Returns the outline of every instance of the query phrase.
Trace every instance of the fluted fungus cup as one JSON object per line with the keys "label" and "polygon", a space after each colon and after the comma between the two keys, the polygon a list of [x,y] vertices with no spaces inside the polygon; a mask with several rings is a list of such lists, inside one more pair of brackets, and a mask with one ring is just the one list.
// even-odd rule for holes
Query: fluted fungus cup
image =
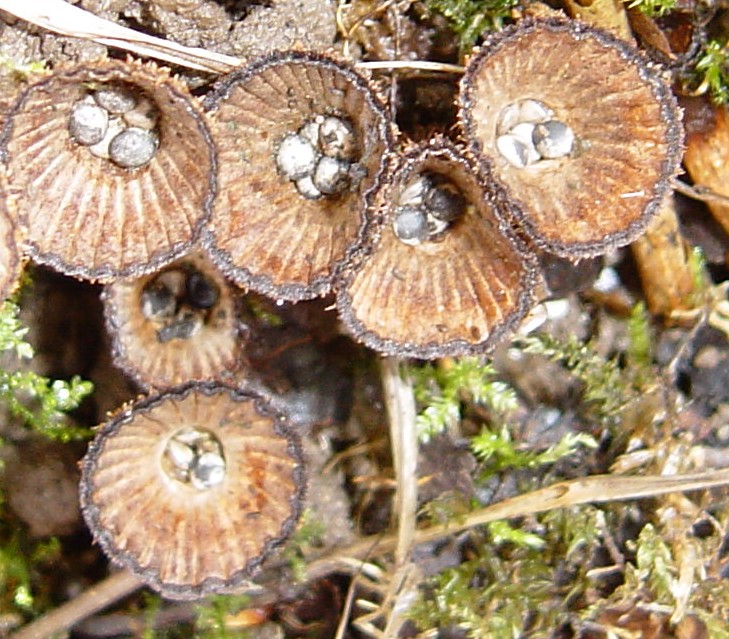
{"label": "fluted fungus cup", "polygon": [[27,229],[27,248],[31,258],[69,275],[100,282],[148,273],[186,252],[208,217],[215,187],[214,147],[203,116],[185,85],[162,67],[135,62],[107,61],[57,69],[26,88],[9,114],[2,135],[2,147],[7,163],[10,195],[17,200],[19,220]]}
{"label": "fluted fungus cup", "polygon": [[234,282],[275,298],[294,301],[327,294],[338,271],[361,242],[366,200],[377,184],[395,135],[386,110],[369,80],[347,64],[312,53],[288,52],[269,55],[223,79],[205,100],[219,152],[220,195],[216,200],[206,244],[214,261]]}
{"label": "fluted fungus cup", "polygon": [[114,362],[145,388],[168,388],[188,381],[229,380],[242,363],[242,344],[236,307],[237,289],[227,282],[215,266],[202,253],[193,253],[151,274],[131,279],[120,280],[106,286],[102,295],[107,329],[112,339]]}
{"label": "fluted fungus cup", "polygon": [[245,589],[265,558],[290,535],[302,511],[305,488],[305,478],[300,441],[281,416],[256,394],[209,383],[181,386],[131,404],[104,425],[90,445],[82,464],[81,497],[83,515],[95,539],[113,562],[128,569],[168,599],[192,599],[215,593],[234,592]]}
{"label": "fluted fungus cup", "polygon": [[22,240],[20,230],[17,221],[17,215],[13,201],[7,197],[7,186],[4,175],[0,175],[0,300],[6,299],[14,290],[18,286],[22,269],[22,260],[20,245]]}
{"label": "fluted fungus cup", "polygon": [[461,128],[472,153],[483,162],[487,162],[515,205],[515,216],[538,247],[565,257],[585,257],[600,254],[611,248],[631,242],[641,234],[670,191],[670,181],[680,167],[683,134],[676,100],[656,67],[634,47],[607,32],[572,20],[526,20],[486,39],[482,48],[469,61],[459,94]]}
{"label": "fluted fungus cup", "polygon": [[356,339],[383,354],[431,359],[451,355],[487,353],[529,310],[536,281],[534,259],[509,227],[509,206],[499,190],[461,148],[442,138],[437,138],[426,143],[408,148],[387,172],[375,200],[377,222],[370,227],[370,242],[359,261],[355,262],[339,282],[337,302],[342,319]]}

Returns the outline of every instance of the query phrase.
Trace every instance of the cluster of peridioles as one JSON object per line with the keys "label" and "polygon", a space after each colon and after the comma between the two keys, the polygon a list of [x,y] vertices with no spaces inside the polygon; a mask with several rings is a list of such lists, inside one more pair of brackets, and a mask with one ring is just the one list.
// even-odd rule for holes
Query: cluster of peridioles
{"label": "cluster of peridioles", "polygon": [[[538,281],[535,248],[578,259],[636,239],[660,205],[679,166],[682,136],[678,110],[670,89],[639,52],[608,33],[568,20],[526,20],[489,38],[469,60],[458,97],[459,129],[417,144],[402,139],[374,82],[350,63],[314,53],[284,51],[260,58],[216,82],[200,103],[179,79],[153,64],[111,61],[54,70],[23,90],[7,119],[1,143],[7,168],[0,232],[10,245],[0,269],[5,294],[17,279],[23,256],[76,277],[106,283],[104,302],[116,360],[151,396],[114,417],[98,434],[84,463],[82,497],[86,518],[106,552],[171,597],[189,597],[241,587],[269,552],[288,535],[300,512],[304,486],[299,440],[264,399],[237,381],[243,360],[237,299],[246,290],[293,302],[334,293],[339,317],[355,339],[384,354],[425,358],[488,352],[530,309]],[[131,515],[118,494],[133,495],[140,508]],[[159,539],[138,528],[154,520]],[[585,72],[575,60],[592,60]]]}

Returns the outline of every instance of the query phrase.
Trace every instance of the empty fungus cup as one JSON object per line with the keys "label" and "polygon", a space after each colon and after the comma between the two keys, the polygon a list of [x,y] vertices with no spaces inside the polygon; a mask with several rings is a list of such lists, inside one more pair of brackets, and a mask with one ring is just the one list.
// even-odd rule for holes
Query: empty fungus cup
{"label": "empty fungus cup", "polygon": [[367,256],[349,269],[338,285],[337,303],[342,319],[356,339],[384,354],[430,359],[451,355],[485,353],[529,311],[536,280],[534,259],[510,229],[508,222],[508,206],[462,149],[443,139],[437,139],[407,150],[386,175],[375,201],[378,222],[371,227],[371,243],[364,252]]}
{"label": "empty fungus cup", "polygon": [[323,295],[330,289],[333,277],[361,240],[366,197],[375,187],[394,137],[388,114],[369,81],[350,66],[313,53],[289,52],[267,56],[221,80],[205,101],[218,150],[220,194],[215,203],[207,241],[211,256],[226,274],[238,284],[279,299],[295,301]]}
{"label": "empty fungus cup", "polygon": [[3,133],[2,148],[7,157],[10,193],[17,199],[20,219],[27,228],[27,245],[31,257],[64,273],[84,279],[104,281],[148,273],[187,251],[209,214],[215,186],[214,148],[204,120],[186,86],[157,65],[134,62],[109,61],[58,69],[26,88],[9,114]]}
{"label": "empty fungus cup", "polygon": [[504,185],[516,205],[515,212],[527,234],[543,249],[567,257],[589,257],[630,242],[640,236],[670,190],[670,179],[678,173],[682,149],[680,114],[674,96],[653,65],[632,46],[609,33],[573,20],[526,20],[488,38],[469,63],[460,87],[460,121],[472,153],[492,166],[495,175]]}
{"label": "empty fungus cup", "polygon": [[299,437],[285,425],[284,418],[272,410],[262,398],[250,393],[212,384],[191,384],[133,403],[105,424],[92,442],[82,463],[81,498],[83,515],[96,540],[111,560],[132,572],[169,599],[192,599],[215,593],[243,590],[266,556],[290,535],[300,515],[306,486]]}
{"label": "empty fungus cup", "polygon": [[128,280],[120,280],[108,285],[102,293],[107,329],[113,340],[113,355],[115,363],[145,388],[166,388],[189,381],[226,380],[242,363],[242,341],[239,333],[234,290],[212,263],[201,254],[191,254],[151,274]]}

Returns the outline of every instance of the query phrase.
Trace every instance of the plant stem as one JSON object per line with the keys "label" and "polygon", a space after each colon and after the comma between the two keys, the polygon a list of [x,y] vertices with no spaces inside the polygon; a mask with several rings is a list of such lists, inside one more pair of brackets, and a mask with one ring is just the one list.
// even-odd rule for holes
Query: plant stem
{"label": "plant stem", "polygon": [[132,593],[143,585],[139,579],[127,571],[120,571],[93,586],[74,599],[49,612],[36,620],[26,625],[17,632],[11,635],[10,639],[45,639],[69,629],[80,621]]}
{"label": "plant stem", "polygon": [[398,519],[398,539],[395,551],[396,566],[401,566],[407,561],[415,530],[415,522],[417,507],[417,466],[418,444],[416,428],[416,413],[412,382],[409,376],[403,374],[400,358],[385,357],[382,361],[382,379],[388,415],[396,481],[395,509]]}

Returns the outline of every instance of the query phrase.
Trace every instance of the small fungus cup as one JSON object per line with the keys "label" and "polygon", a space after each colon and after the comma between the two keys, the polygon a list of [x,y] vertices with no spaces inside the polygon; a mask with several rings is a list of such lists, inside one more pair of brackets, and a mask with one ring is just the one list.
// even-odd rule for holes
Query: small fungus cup
{"label": "small fungus cup", "polygon": [[655,67],[632,46],[609,33],[571,20],[526,20],[488,38],[468,64],[459,95],[461,125],[472,154],[488,163],[514,203],[517,219],[539,248],[566,257],[592,257],[638,238],[670,192],[670,182],[680,167],[683,131],[675,98]]}
{"label": "small fungus cup", "polygon": [[383,354],[428,359],[449,356],[486,353],[529,311],[536,281],[534,260],[509,227],[509,210],[498,189],[492,188],[487,177],[460,148],[441,138],[408,149],[385,176],[375,201],[377,222],[370,227],[370,241],[361,258],[343,276],[338,285],[337,303],[342,319],[356,339]]}
{"label": "small fungus cup", "polygon": [[370,82],[350,66],[313,53],[289,52],[269,55],[223,79],[205,100],[205,108],[209,111],[219,154],[220,188],[206,242],[213,259],[234,282],[275,298],[293,301],[309,299],[329,292],[334,276],[361,241],[367,197],[376,186],[394,136],[387,111]]}
{"label": "small fungus cup", "polygon": [[169,599],[193,599],[215,593],[244,590],[264,559],[290,535],[300,515],[306,487],[300,440],[286,425],[283,417],[272,410],[260,396],[214,384],[190,384],[137,402],[125,408],[100,429],[82,462],[81,501],[83,514],[93,536],[113,562],[128,569]]}
{"label": "small fungus cup", "polygon": [[9,115],[4,128],[1,145],[7,162],[10,194],[17,200],[19,220],[27,229],[27,250],[33,259],[74,277],[105,282],[120,277],[135,276],[150,272],[186,252],[208,216],[215,186],[214,148],[204,120],[186,86],[157,65],[132,62],[108,61],[55,70],[24,90]]}
{"label": "small fungus cup", "polygon": [[121,280],[108,285],[102,294],[107,329],[113,341],[114,362],[145,388],[163,389],[189,381],[227,380],[242,363],[242,340],[239,334],[236,307],[236,290],[204,255],[196,253],[180,259],[154,273],[137,278]]}

